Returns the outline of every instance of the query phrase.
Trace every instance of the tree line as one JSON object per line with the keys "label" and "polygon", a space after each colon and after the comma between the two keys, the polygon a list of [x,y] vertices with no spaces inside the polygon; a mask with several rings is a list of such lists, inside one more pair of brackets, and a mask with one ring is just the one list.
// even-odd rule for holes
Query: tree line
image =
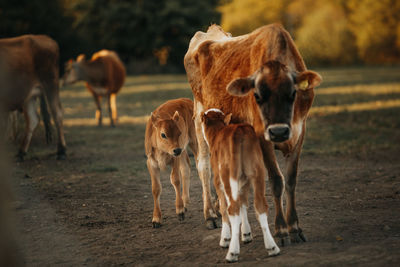
{"label": "tree line", "polygon": [[175,72],[183,72],[183,57],[187,49],[190,39],[197,30],[206,30],[211,23],[221,23],[225,30],[231,32],[234,36],[247,33],[262,25],[279,22],[290,32],[307,63],[314,65],[330,65],[400,63],[400,1],[392,0],[325,0],[321,1],[307,0],[273,0],[269,1],[251,0],[203,0],[199,1],[175,0],[20,0],[13,1],[0,0],[0,38],[17,36],[28,33],[49,35],[59,43],[61,54],[61,63],[83,52],[89,57],[92,53],[104,48],[117,51],[125,63],[130,73]]}

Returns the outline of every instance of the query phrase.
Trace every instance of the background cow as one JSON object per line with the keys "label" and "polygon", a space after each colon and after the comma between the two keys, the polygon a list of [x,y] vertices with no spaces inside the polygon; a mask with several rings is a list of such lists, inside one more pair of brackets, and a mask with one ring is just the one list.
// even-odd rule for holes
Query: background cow
{"label": "background cow", "polygon": [[[195,100],[194,105],[196,133],[199,143],[199,161],[203,162],[203,170],[201,177],[204,183],[209,183],[210,176],[209,150],[201,132],[200,114],[210,108],[215,107],[227,114],[232,113],[232,123],[244,122],[252,124],[259,138],[263,152],[264,163],[268,171],[273,192],[276,210],[275,227],[275,236],[281,238],[282,244],[291,242],[288,237],[290,232],[292,241],[298,242],[306,240],[298,223],[297,213],[295,207],[295,191],[297,175],[297,168],[305,132],[305,122],[314,97],[313,87],[320,85],[321,78],[317,73],[308,71],[288,32],[284,30],[282,26],[275,24],[262,27],[246,35],[234,37],[223,31],[221,27],[214,25],[210,26],[207,32],[197,32],[191,40],[184,61],[185,67]],[[274,147],[280,149],[286,158],[287,168],[287,175],[286,188],[283,183],[283,176],[278,165],[274,152]],[[287,194],[287,209],[286,216],[283,215],[282,195],[284,187]]]}
{"label": "background cow", "polygon": [[18,153],[18,158],[22,160],[28,149],[33,132],[39,122],[39,118],[36,111],[36,98],[41,96],[41,106],[44,113],[44,119],[48,140],[50,131],[49,124],[50,119],[47,115],[47,104],[49,107],[57,129],[58,139],[57,159],[65,159],[66,143],[64,138],[62,118],[63,119],[62,109],[59,97],[59,48],[56,42],[47,36],[41,35],[25,35],[20,37],[12,38],[0,39],[0,106],[5,114],[1,120],[3,124],[7,119],[6,117],[9,112],[19,110],[23,112],[26,120],[26,129],[24,137]]}
{"label": "background cow", "polygon": [[96,118],[100,127],[102,124],[101,97],[103,96],[107,97],[111,127],[116,125],[117,118],[116,95],[120,90],[124,83],[126,74],[125,68],[122,62],[118,56],[114,51],[102,50],[92,55],[91,60],[87,61],[84,55],[79,55],[76,61],[71,60],[66,64],[65,73],[62,79],[62,86],[74,83],[80,80],[86,81],[86,87],[93,96],[97,107],[96,114]]}

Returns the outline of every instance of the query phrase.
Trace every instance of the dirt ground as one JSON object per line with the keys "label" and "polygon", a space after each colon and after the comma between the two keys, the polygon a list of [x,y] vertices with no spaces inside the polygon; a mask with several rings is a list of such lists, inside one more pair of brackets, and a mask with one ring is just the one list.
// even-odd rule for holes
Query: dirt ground
{"label": "dirt ground", "polygon": [[[206,230],[202,209],[201,184],[192,158],[191,188],[191,202],[184,221],[178,221],[174,206],[175,194],[167,172],[162,177],[161,207],[163,214],[163,226],[153,230],[151,221],[153,205],[150,180],[145,164],[143,141],[144,123],[121,123],[117,128],[77,125],[67,125],[68,159],[59,162],[55,158],[55,145],[44,146],[42,129],[36,131],[28,156],[23,163],[15,163],[11,180],[15,194],[14,199],[15,219],[18,236],[17,240],[25,262],[29,266],[193,266],[308,266],[323,265],[333,266],[352,265],[375,266],[400,266],[400,151],[386,146],[377,150],[370,149],[359,153],[327,153],[312,150],[319,140],[313,137],[318,131],[319,122],[333,124],[328,120],[312,119],[310,123],[310,135],[301,159],[297,197],[297,204],[300,224],[309,242],[281,247],[281,255],[269,258],[264,246],[261,229],[256,219],[253,206],[249,207],[249,218],[253,233],[253,241],[248,244],[242,244],[238,263],[228,264],[224,260],[227,250],[219,248],[220,229]],[[270,207],[268,220],[272,231],[274,209],[269,188],[266,196]],[[400,141],[397,129],[395,140]],[[68,113],[68,103],[63,106]],[[398,108],[392,111],[399,115]]]}
{"label": "dirt ground", "polygon": [[[20,232],[20,243],[29,266],[55,265],[74,266],[80,265],[97,266],[123,265],[150,266],[186,266],[190,265],[203,266],[225,265],[224,258],[227,251],[218,246],[220,229],[206,230],[202,216],[201,186],[196,171],[192,167],[191,205],[184,222],[179,222],[174,212],[174,192],[166,174],[163,180],[162,206],[164,223],[160,229],[151,228],[152,200],[148,175],[120,177],[112,171],[99,175],[87,175],[80,165],[89,158],[71,155],[67,161],[80,171],[75,174],[60,174],[66,162],[58,162],[49,157],[45,162],[37,159],[20,164],[14,183],[18,189],[17,215]],[[233,264],[243,266],[268,264],[281,266],[320,265],[357,265],[394,266],[400,262],[400,201],[400,167],[394,154],[361,159],[353,159],[338,157],[320,157],[306,156],[302,159],[300,180],[298,188],[298,208],[301,225],[308,239],[307,243],[281,247],[281,255],[270,258],[264,248],[261,230],[255,218],[254,209],[250,208],[249,215],[254,237],[253,243],[241,245],[240,263]],[[269,221],[271,228],[273,210],[271,206]],[[138,156],[136,160],[145,161]],[[270,194],[268,200],[272,202]]]}

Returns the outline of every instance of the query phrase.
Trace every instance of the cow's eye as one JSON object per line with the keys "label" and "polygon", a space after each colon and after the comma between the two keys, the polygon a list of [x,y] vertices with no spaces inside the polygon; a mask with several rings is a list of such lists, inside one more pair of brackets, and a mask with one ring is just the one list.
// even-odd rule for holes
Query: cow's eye
{"label": "cow's eye", "polygon": [[254,96],[257,103],[260,103],[261,99],[258,93],[254,93]]}
{"label": "cow's eye", "polygon": [[165,133],[161,133],[161,137],[164,139],[167,139],[167,135],[166,137]]}

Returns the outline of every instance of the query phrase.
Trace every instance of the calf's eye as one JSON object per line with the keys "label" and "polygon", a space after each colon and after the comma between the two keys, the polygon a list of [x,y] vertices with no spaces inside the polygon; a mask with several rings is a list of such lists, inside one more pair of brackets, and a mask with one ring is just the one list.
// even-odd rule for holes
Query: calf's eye
{"label": "calf's eye", "polygon": [[161,137],[165,139],[168,137],[164,134],[166,133],[161,133]]}

